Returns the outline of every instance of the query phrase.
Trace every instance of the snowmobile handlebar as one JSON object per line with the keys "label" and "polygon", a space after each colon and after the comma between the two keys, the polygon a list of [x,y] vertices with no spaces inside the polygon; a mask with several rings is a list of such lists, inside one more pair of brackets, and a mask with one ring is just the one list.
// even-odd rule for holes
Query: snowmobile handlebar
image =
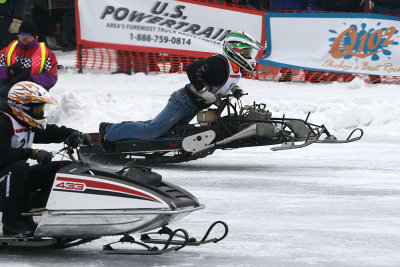
{"label": "snowmobile handlebar", "polygon": [[228,99],[233,97],[235,98],[239,98],[245,95],[248,95],[248,93],[241,93],[240,95],[228,94],[222,94],[218,95],[217,94],[218,98],[223,99]]}
{"label": "snowmobile handlebar", "polygon": [[[67,145],[67,144],[64,143],[64,147],[61,149],[57,151],[53,152],[51,152],[53,158],[57,155],[63,155],[67,154],[68,157],[71,161],[76,162],[80,161],[79,152],[79,146],[75,148]],[[74,155],[75,150],[76,150],[78,157],[79,160],[76,159]]]}

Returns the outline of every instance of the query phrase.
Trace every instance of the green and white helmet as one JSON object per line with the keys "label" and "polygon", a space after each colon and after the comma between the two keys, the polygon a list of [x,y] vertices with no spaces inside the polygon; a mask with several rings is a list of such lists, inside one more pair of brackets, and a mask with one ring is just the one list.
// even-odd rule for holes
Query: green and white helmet
{"label": "green and white helmet", "polygon": [[237,64],[247,70],[252,71],[256,65],[256,61],[255,58],[259,50],[264,50],[265,48],[256,40],[248,34],[240,31],[233,31],[228,34],[224,40],[223,47],[223,53],[229,58]]}

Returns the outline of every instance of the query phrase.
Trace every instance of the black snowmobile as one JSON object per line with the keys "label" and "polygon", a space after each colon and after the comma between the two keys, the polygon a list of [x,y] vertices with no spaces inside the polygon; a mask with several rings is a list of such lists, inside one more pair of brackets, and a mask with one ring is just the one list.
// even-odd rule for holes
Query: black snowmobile
{"label": "black snowmobile", "polygon": [[251,105],[242,105],[240,96],[226,95],[216,103],[217,108],[211,108],[201,111],[197,115],[197,124],[177,125],[164,135],[154,140],[141,140],[137,139],[123,140],[111,143],[107,142],[107,146],[100,145],[98,132],[89,134],[95,145],[91,147],[85,146],[80,147],[80,154],[85,160],[104,164],[125,164],[129,162],[135,162],[139,164],[154,165],[168,163],[179,163],[197,159],[210,155],[217,149],[232,149],[244,147],[275,145],[271,148],[273,151],[302,148],[315,143],[347,143],[356,141],[362,138],[363,130],[359,128],[354,129],[345,140],[339,140],[329,132],[325,125],[318,125],[308,122],[310,112],[305,119],[298,119],[282,117],[275,119],[267,109],[265,104],[259,104],[255,102]]}

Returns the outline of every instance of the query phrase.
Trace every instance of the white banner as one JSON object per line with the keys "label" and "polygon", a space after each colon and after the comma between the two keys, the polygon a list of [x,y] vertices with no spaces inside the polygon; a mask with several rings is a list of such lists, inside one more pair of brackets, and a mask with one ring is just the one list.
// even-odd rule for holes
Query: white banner
{"label": "white banner", "polygon": [[267,45],[267,52],[265,57],[258,61],[262,64],[281,67],[312,70],[391,76],[400,76],[400,48],[399,44],[400,38],[400,17],[360,13],[355,14],[349,13],[266,13],[265,17]]}
{"label": "white banner", "polygon": [[246,13],[203,5],[195,4],[182,1],[165,0],[161,1],[149,0],[77,0],[79,19],[78,40],[82,43],[91,43],[113,45],[119,45],[149,47],[213,53],[221,52],[222,39],[232,30],[240,30],[248,33],[260,41],[263,35],[263,13],[259,12]]}

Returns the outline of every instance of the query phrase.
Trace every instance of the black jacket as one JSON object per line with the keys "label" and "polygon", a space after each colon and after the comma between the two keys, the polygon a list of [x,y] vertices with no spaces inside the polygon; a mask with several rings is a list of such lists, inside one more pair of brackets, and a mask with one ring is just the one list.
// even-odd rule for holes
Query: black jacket
{"label": "black jacket", "polygon": [[206,86],[206,85],[211,87],[216,86],[222,86],[226,82],[229,77],[229,68],[227,60],[221,55],[216,55],[205,59],[201,59],[192,63],[187,67],[186,72],[188,77],[191,83],[189,84],[185,86],[187,92],[190,96],[194,103],[200,110],[206,108],[210,106],[210,104],[206,104],[189,90],[188,88],[191,84],[198,92]]}
{"label": "black jacket", "polygon": [[[9,117],[2,113],[0,113],[0,169],[4,168],[13,162],[21,160],[28,160],[30,153],[26,148],[11,148],[11,139],[13,135],[13,129],[12,124]],[[68,128],[64,126],[59,127],[59,126],[52,124],[48,124],[45,130],[38,131],[35,127],[35,132],[33,142],[36,143],[60,143],[64,141],[67,137],[75,131],[74,129]],[[12,111],[7,106],[4,105],[0,106],[0,111],[5,112],[15,118],[16,117],[12,115]]]}
{"label": "black jacket", "polygon": [[190,64],[186,69],[187,75],[191,83],[196,89],[198,91],[205,87],[206,85],[213,86],[221,86],[225,83],[228,78],[229,72],[229,67],[226,59],[221,55],[217,55],[205,59],[201,59]]}

